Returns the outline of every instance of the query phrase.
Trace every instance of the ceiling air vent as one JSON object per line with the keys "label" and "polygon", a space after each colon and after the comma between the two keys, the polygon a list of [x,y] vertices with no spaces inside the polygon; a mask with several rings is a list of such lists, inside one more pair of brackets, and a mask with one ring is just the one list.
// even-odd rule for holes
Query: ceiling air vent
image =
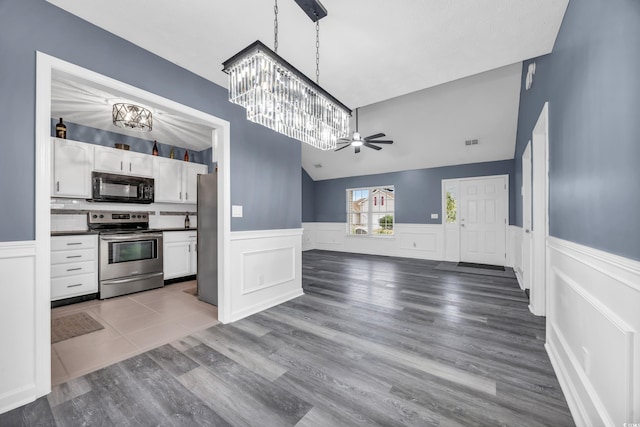
{"label": "ceiling air vent", "polygon": [[478,139],[473,139],[471,140],[466,140],[465,143],[466,146],[477,145],[478,145]]}

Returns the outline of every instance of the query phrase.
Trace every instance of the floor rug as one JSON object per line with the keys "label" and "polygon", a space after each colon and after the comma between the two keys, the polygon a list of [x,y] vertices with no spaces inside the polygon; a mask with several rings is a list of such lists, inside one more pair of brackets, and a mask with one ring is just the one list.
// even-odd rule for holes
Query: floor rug
{"label": "floor rug", "polygon": [[81,312],[51,319],[51,340],[52,344],[75,337],[83,335],[100,330],[105,327],[85,312]]}

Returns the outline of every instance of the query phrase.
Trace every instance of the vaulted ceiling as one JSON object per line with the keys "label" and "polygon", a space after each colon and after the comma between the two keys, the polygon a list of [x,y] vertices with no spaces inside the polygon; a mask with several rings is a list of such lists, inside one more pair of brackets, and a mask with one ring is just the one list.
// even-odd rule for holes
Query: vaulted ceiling
{"label": "vaulted ceiling", "polygon": [[[338,152],[322,152],[303,145],[303,166],[315,179],[508,158],[513,157],[520,85],[520,61],[551,52],[569,0],[398,0],[321,0],[329,15],[320,21],[320,84],[333,95],[351,108],[364,107],[360,111],[360,132],[365,135],[382,131],[395,140],[395,144],[377,152],[367,149],[356,155],[349,148]],[[243,0],[227,1],[193,0],[184,4],[169,0],[96,0],[89,2],[70,0],[47,0],[54,4],[226,88],[228,78],[221,70],[224,61],[257,39],[273,47],[273,2],[262,0]],[[279,0],[279,54],[311,78],[315,75],[315,26],[293,0]],[[480,139],[475,152],[459,149],[466,139]]]}

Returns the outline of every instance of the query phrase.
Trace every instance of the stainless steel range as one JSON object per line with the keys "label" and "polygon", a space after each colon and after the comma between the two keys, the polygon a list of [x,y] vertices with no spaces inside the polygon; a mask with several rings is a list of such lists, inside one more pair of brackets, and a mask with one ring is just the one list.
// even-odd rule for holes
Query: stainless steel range
{"label": "stainless steel range", "polygon": [[153,232],[148,229],[149,217],[149,212],[110,212],[101,211],[88,213],[88,225],[90,230],[99,230],[99,298],[103,299],[131,293],[160,287],[164,286],[163,267],[163,241],[161,232]]}

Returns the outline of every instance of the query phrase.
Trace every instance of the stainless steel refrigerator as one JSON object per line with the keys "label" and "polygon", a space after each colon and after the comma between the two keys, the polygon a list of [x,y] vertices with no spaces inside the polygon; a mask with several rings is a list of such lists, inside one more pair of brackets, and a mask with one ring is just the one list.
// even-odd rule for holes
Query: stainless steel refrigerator
{"label": "stainless steel refrigerator", "polygon": [[218,233],[217,172],[210,174],[198,175],[197,208],[197,292],[199,300],[218,306]]}

